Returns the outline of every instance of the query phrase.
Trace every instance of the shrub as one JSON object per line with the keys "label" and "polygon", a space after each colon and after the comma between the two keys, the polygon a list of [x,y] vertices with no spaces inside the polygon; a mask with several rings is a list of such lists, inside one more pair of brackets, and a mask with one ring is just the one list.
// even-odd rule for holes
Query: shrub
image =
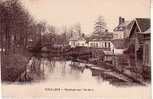
{"label": "shrub", "polygon": [[2,81],[12,81],[10,82],[15,81],[16,81],[19,76],[20,76],[22,72],[24,72],[26,65],[28,61],[28,58],[19,54],[12,54],[14,55],[9,55],[6,60],[6,58],[5,57],[5,61],[7,61],[7,65],[5,66],[6,67],[2,66],[2,75],[1,78],[2,76]]}

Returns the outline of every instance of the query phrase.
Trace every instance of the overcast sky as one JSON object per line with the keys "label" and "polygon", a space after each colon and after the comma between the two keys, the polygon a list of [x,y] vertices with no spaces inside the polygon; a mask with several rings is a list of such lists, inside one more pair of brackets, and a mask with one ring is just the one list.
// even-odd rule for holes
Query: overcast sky
{"label": "overcast sky", "polygon": [[103,16],[108,26],[110,31],[117,25],[118,21],[118,17],[121,16],[128,20],[132,19],[136,17],[150,17],[150,0],[22,0],[22,1],[26,8],[36,20],[41,20],[45,21],[49,24],[54,25],[58,27],[62,27],[64,25],[70,26],[75,24],[76,23],[80,23],[82,27],[82,31],[85,33],[90,33],[93,31],[93,27],[94,23],[98,16]]}

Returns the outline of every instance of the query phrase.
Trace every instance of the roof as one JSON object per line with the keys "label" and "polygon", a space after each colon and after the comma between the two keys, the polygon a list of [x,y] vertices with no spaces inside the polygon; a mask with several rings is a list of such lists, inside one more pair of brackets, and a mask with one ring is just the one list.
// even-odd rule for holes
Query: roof
{"label": "roof", "polygon": [[139,28],[140,32],[144,32],[148,29],[150,28],[150,19],[148,18],[136,18],[136,22]]}
{"label": "roof", "polygon": [[133,20],[131,21],[130,21],[128,25],[126,27],[126,32],[130,32],[130,30],[132,27],[135,21]]}
{"label": "roof", "polygon": [[90,36],[88,40],[89,41],[105,41],[108,40],[106,41],[110,40],[109,41],[113,39],[113,34],[110,32],[108,32],[104,34],[94,35]]}
{"label": "roof", "polygon": [[150,27],[149,29],[148,29],[143,33],[150,33],[151,31]]}
{"label": "roof", "polygon": [[68,40],[72,41],[85,40],[86,40],[84,37],[80,36],[74,36],[72,37]]}
{"label": "roof", "polygon": [[129,38],[130,32],[135,22],[133,19],[131,22],[130,20],[130,22],[126,27],[125,31],[124,32],[127,38],[128,36]]}
{"label": "roof", "polygon": [[126,21],[120,24],[116,27],[115,27],[113,31],[115,32],[116,31],[125,31],[126,27],[130,24],[131,21]]}
{"label": "roof", "polygon": [[113,52],[111,51],[103,51],[105,55],[113,55]]}
{"label": "roof", "polygon": [[138,33],[141,34],[150,34],[151,32],[150,28],[145,31],[143,32]]}
{"label": "roof", "polygon": [[128,40],[124,39],[114,39],[116,40],[112,40],[112,45],[113,43],[114,48],[119,49],[123,49],[127,48],[127,44],[126,41]]}

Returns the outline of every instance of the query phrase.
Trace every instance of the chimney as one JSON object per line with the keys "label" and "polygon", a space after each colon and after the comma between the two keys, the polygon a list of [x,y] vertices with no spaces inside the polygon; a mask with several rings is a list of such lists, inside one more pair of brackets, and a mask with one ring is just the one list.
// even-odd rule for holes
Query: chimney
{"label": "chimney", "polygon": [[125,19],[121,17],[119,17],[119,24],[126,22],[125,21]]}
{"label": "chimney", "polygon": [[105,29],[105,32],[108,32],[108,29]]}
{"label": "chimney", "polygon": [[84,32],[82,35],[83,39],[85,36]]}

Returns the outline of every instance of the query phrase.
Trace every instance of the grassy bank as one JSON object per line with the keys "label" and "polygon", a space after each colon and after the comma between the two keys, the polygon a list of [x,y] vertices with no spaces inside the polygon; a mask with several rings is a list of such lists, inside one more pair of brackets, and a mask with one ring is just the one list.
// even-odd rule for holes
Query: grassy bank
{"label": "grassy bank", "polygon": [[21,74],[21,73],[25,71],[26,67],[27,64],[30,56],[30,52],[28,55],[28,52],[23,53],[25,54],[18,53],[12,54],[4,57],[4,63],[1,67],[1,78],[2,82],[12,82],[16,81],[16,80]]}

